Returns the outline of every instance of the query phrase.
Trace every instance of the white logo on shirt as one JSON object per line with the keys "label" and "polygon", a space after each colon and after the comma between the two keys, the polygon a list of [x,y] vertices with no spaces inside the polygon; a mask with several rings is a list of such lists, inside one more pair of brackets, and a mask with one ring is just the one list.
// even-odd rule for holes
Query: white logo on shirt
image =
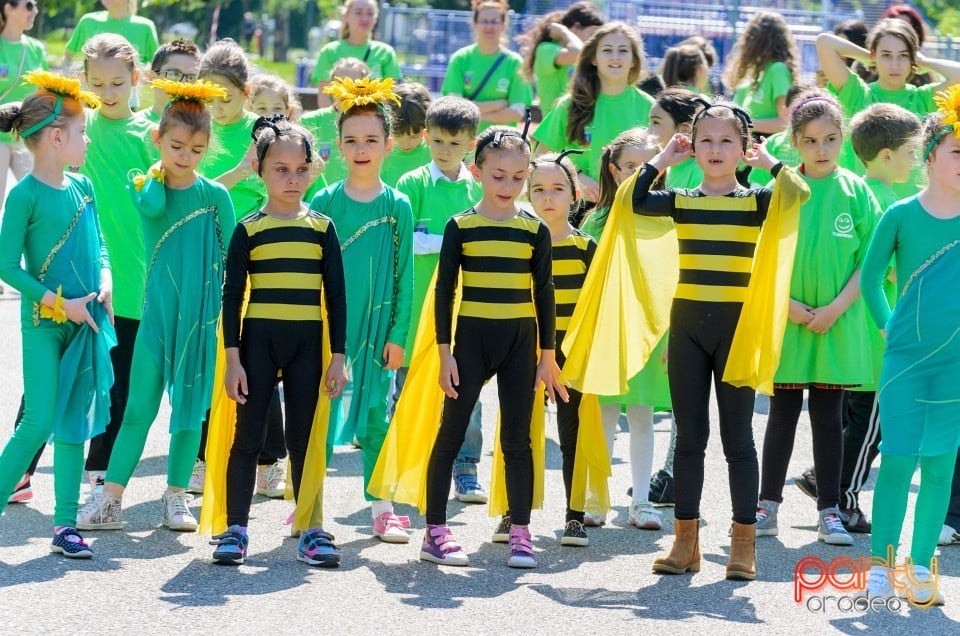
{"label": "white logo on shirt", "polygon": [[510,78],[502,78],[498,81],[497,88],[498,93],[506,93],[509,91],[510,83]]}
{"label": "white logo on shirt", "polygon": [[851,215],[846,212],[842,212],[836,216],[834,224],[834,237],[853,238],[854,222]]}

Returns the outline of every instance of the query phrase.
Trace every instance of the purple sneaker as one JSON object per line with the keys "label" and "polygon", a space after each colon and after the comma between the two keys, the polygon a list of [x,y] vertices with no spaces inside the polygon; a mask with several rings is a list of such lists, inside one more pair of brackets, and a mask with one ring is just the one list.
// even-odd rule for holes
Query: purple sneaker
{"label": "purple sneaker", "polygon": [[442,565],[461,566],[469,566],[469,559],[455,540],[450,529],[447,525],[428,525],[420,553],[420,559]]}
{"label": "purple sneaker", "polygon": [[310,565],[328,568],[334,568],[340,566],[340,553],[333,541],[335,537],[318,527],[302,533],[298,547],[297,559]]}
{"label": "purple sneaker", "polygon": [[531,534],[527,526],[522,526],[512,525],[509,536],[510,556],[507,563],[508,567],[521,568],[533,568],[537,567],[537,562],[534,556]]}
{"label": "purple sneaker", "polygon": [[51,552],[61,554],[68,558],[85,559],[93,557],[93,552],[75,528],[71,527],[67,527],[55,534],[51,546]]}

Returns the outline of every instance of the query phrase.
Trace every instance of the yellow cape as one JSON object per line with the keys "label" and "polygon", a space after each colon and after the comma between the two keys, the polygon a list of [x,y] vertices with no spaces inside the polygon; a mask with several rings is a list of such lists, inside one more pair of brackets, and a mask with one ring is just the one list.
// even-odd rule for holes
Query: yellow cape
{"label": "yellow cape", "polygon": [[[201,534],[210,535],[222,533],[226,528],[226,472],[236,427],[236,403],[227,396],[225,388],[226,361],[222,332],[222,328],[218,328],[218,339],[217,358],[206,451],[206,472],[199,528]],[[326,470],[327,455],[326,442],[330,410],[330,400],[327,393],[321,388],[305,459],[299,495],[293,519],[293,529],[302,531],[323,525],[323,483]],[[323,370],[329,366],[331,358],[328,330],[323,328]],[[286,498],[292,499],[292,489],[289,478]]]}
{"label": "yellow cape", "polygon": [[810,189],[795,170],[784,167],[778,173],[767,215],[759,236],[746,298],[732,343],[722,381],[738,387],[748,386],[767,395],[772,395],[774,375],[779,364],[784,334],[788,318],[790,285],[797,240],[800,207],[810,196]]}
{"label": "yellow cape", "polygon": [[642,370],[652,352],[668,329],[671,303],[679,277],[679,251],[674,223],[670,218],[637,216],[633,211],[632,198],[638,172],[620,186],[574,312],[562,348],[567,357],[561,378],[584,394],[603,395],[620,395],[628,392],[628,380]]}

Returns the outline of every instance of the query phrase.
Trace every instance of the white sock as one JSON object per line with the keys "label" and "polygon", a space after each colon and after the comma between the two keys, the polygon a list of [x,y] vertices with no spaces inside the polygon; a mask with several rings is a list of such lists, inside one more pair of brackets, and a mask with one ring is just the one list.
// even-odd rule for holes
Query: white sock
{"label": "white sock", "polygon": [[649,482],[653,466],[654,443],[653,406],[630,405],[627,409],[627,416],[630,433],[630,457],[633,493],[632,497],[633,503],[640,503],[649,502]]}
{"label": "white sock", "polygon": [[620,404],[601,404],[601,417],[604,434],[606,441],[609,455],[612,460],[616,429],[618,425],[620,413]]}
{"label": "white sock", "polygon": [[393,506],[391,501],[387,500],[378,500],[371,502],[372,517],[375,519],[382,514],[386,512],[393,513]]}

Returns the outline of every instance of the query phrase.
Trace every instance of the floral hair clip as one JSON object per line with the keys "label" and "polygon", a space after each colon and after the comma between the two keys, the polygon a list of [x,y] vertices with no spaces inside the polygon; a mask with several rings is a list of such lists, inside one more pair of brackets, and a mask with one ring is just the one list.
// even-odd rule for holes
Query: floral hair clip
{"label": "floral hair clip", "polygon": [[371,104],[382,104],[388,101],[394,101],[398,106],[402,104],[400,98],[392,89],[394,82],[392,78],[379,79],[363,78],[356,80],[345,77],[337,77],[329,85],[324,88],[324,93],[331,95],[339,104],[342,112],[346,112],[355,106],[361,106]]}

